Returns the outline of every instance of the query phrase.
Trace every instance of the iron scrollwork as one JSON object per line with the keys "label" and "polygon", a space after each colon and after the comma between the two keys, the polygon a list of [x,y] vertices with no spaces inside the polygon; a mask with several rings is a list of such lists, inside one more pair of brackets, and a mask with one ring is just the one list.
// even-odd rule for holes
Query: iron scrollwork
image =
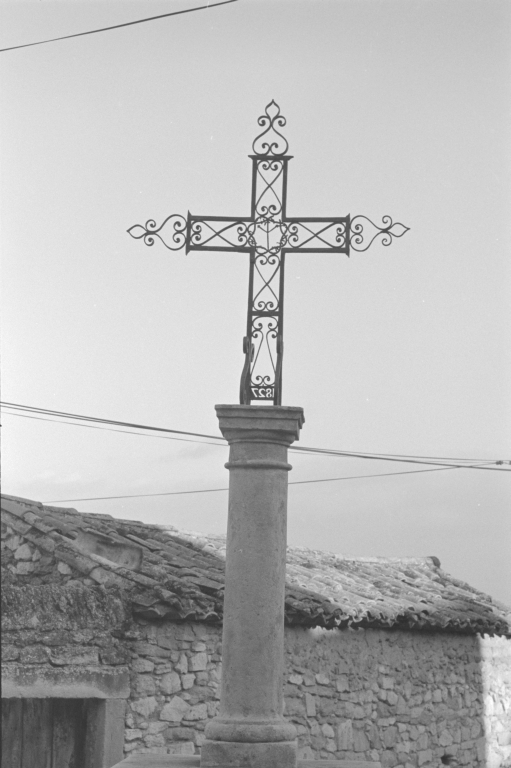
{"label": "iron scrollwork", "polygon": [[[390,246],[394,238],[400,238],[410,229],[399,222],[393,222],[392,218],[388,215],[382,217],[382,225],[381,227],[364,215],[358,215],[351,219],[350,234],[349,240],[351,248],[359,252],[366,251],[377,238],[381,238],[380,243],[385,246]],[[367,231],[367,224],[362,223],[359,219],[363,219],[370,224],[369,234]],[[365,241],[369,238],[369,242]]]}
{"label": "iron scrollwork", "polygon": [[[243,341],[245,359],[240,385],[240,402],[246,404],[256,401],[269,401],[278,406],[281,402],[282,384],[284,262],[286,254],[291,252],[342,253],[349,255],[351,249],[365,252],[376,239],[386,247],[410,229],[388,216],[383,217],[381,227],[364,215],[322,218],[299,218],[286,216],[288,163],[292,157],[287,154],[289,146],[281,131],[286,126],[286,120],[275,101],[271,101],[257,121],[262,130],[252,144],[252,201],[250,217],[198,216],[188,214],[188,218],[175,214],[170,216],[159,226],[151,219],[144,225],[133,225],[127,232],[133,237],[152,247],[157,237],[168,250],[177,251],[186,246],[186,251],[236,251],[250,254],[249,293],[246,334]],[[165,240],[162,232],[165,226],[170,233]]]}
{"label": "iron scrollwork", "polygon": [[[131,227],[126,231],[135,239],[142,239],[147,246],[153,246],[155,241],[155,236],[159,239],[167,249],[175,251],[184,247],[187,243],[188,236],[187,227],[187,220],[182,216],[178,214],[172,214],[166,218],[158,228],[155,221],[150,219],[146,222],[145,226],[137,224]],[[168,224],[171,232],[171,237],[172,245],[166,242],[160,233]]]}
{"label": "iron scrollwork", "polygon": [[258,125],[265,129],[262,133],[257,136],[252,145],[253,150],[256,155],[265,156],[272,155],[281,156],[286,154],[289,146],[287,141],[277,129],[286,127],[286,118],[280,114],[280,108],[273,99],[265,108],[265,114],[258,118]]}

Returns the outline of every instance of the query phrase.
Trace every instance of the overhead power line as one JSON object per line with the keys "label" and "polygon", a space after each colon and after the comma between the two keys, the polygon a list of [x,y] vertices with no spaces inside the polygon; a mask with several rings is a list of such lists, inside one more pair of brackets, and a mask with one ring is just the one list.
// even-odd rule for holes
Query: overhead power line
{"label": "overhead power line", "polygon": [[[106,500],[137,498],[144,498],[160,496],[167,496],[182,495],[228,491],[228,487],[222,488],[204,489],[144,494],[122,495],[114,496],[96,497],[53,500],[41,502],[46,504]],[[407,471],[353,476],[295,481],[289,481],[289,485],[297,485],[328,482],[359,479],[364,479],[378,477],[384,477],[442,471],[446,470],[466,468],[476,468],[482,465],[472,465],[470,466],[454,466],[436,467],[432,469],[413,470]]]}
{"label": "overhead power line", "polygon": [[[183,435],[190,437],[199,437],[205,439],[189,442],[197,442],[207,444],[206,440],[216,440],[215,445],[226,443],[225,438],[219,436],[145,425],[77,414],[2,401],[0,405],[8,409],[7,414],[28,418],[70,424],[74,426],[91,427],[91,423],[112,425],[156,432]],[[479,469],[498,471],[511,471],[492,465],[505,463],[503,461],[475,459],[463,459],[392,454],[381,454],[365,452],[351,452],[338,450],[307,447],[293,446],[290,451],[309,454],[355,458],[362,458],[372,460],[429,465],[444,467]],[[125,429],[114,429],[103,427],[96,428],[145,436],[162,437],[162,435],[145,435],[139,432],[135,433]],[[58,419],[48,419],[46,415],[52,415],[71,420],[63,422]],[[32,414],[45,414],[44,419]],[[168,439],[185,440],[185,438],[166,438]],[[10,410],[21,411],[21,413],[11,413]],[[73,421],[86,422],[86,424],[76,423]]]}
{"label": "overhead power line", "polygon": [[196,7],[190,8],[132,21],[92,30],[35,42],[0,49],[0,53],[16,49],[24,48],[63,40],[117,29],[164,18],[196,11],[209,9],[226,4],[239,1],[237,0],[222,0],[222,2]]}
{"label": "overhead power line", "polygon": [[87,424],[76,423],[72,421],[65,422],[61,420],[15,413],[7,412],[7,415],[36,420],[39,420],[62,424],[70,426],[79,427],[115,432],[123,434],[129,434],[141,437],[179,441],[189,442],[199,444],[214,445],[226,448],[226,443],[219,441],[215,443],[209,441],[174,437],[167,435],[146,434],[143,432],[137,432],[129,430],[103,427]]}

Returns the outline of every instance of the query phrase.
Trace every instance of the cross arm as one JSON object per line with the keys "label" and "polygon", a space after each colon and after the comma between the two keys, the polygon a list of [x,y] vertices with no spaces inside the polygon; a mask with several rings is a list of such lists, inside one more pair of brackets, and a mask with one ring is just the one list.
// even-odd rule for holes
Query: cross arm
{"label": "cross arm", "polygon": [[167,249],[177,251],[185,247],[187,253],[192,250],[219,251],[233,250],[241,252],[249,252],[254,243],[254,223],[249,219],[216,216],[199,216],[188,213],[187,218],[179,214],[173,214],[167,217],[159,227],[153,219],[148,220],[145,225],[137,224],[131,227],[126,231],[135,239],[142,239],[146,245],[151,246],[155,244],[155,238],[159,239]]}
{"label": "cross arm", "polygon": [[361,252],[366,251],[378,237],[383,246],[391,245],[393,238],[400,238],[410,229],[399,222],[394,222],[389,215],[382,217],[382,226],[376,224],[366,216],[360,215],[353,217],[349,215],[345,217],[327,218],[300,218],[286,217],[283,223],[285,244],[282,245],[287,252],[346,253],[349,257],[350,249]]}

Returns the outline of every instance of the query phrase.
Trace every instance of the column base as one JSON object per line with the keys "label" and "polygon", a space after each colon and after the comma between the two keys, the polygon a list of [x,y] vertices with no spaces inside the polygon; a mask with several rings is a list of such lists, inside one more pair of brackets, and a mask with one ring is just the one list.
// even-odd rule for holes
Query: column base
{"label": "column base", "polygon": [[296,768],[297,762],[297,741],[279,742],[235,742],[204,740],[201,749],[201,755],[200,768]]}

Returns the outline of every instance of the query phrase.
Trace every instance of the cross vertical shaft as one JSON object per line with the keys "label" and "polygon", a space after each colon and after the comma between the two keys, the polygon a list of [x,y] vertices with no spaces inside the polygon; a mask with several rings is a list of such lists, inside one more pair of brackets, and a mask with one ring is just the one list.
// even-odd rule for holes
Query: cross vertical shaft
{"label": "cross vertical shaft", "polygon": [[285,214],[288,156],[278,157],[262,157],[253,154],[251,223],[249,227],[249,242],[251,246],[247,322],[247,332],[244,341],[245,363],[240,386],[240,402],[249,405],[252,399],[271,400],[276,406],[281,404],[283,340],[284,255],[282,248],[285,241]]}

